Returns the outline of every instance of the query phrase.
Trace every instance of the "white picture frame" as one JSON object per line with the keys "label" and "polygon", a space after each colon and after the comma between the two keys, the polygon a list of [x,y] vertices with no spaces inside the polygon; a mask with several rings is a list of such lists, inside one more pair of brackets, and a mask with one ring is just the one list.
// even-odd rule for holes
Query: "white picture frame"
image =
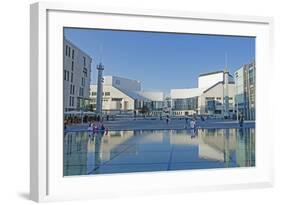
{"label": "white picture frame", "polygon": [[[45,201],[81,199],[91,199],[107,197],[149,194],[176,193],[192,191],[200,191],[273,186],[273,133],[268,129],[272,117],[266,108],[271,107],[271,102],[266,100],[270,94],[270,82],[272,73],[268,72],[272,66],[273,28],[273,19],[269,17],[263,17],[177,11],[164,11],[118,8],[100,8],[90,4],[56,3],[39,2],[31,5],[30,26],[30,107],[30,198],[36,202]],[[62,138],[63,134],[62,117],[62,70],[56,69],[62,67],[62,42],[64,26],[76,27],[155,31],[234,35],[256,36],[257,95],[256,142],[256,164],[255,168],[222,169],[164,172],[119,174],[109,175],[69,177],[65,178],[62,173]],[[268,86],[261,86],[264,81],[268,82]]]}

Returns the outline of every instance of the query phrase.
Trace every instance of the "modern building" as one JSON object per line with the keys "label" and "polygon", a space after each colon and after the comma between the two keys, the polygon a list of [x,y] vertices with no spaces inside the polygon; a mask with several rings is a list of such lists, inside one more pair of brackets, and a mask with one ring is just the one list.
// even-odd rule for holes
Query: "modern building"
{"label": "modern building", "polygon": [[255,120],[255,74],[256,72],[255,63],[254,61],[249,64],[244,65],[235,72],[235,106],[238,113],[243,113],[245,119],[248,120]]}
{"label": "modern building", "polygon": [[64,50],[63,67],[63,75],[64,81],[63,85],[64,93],[64,112],[71,111],[78,111],[87,109],[87,105],[89,100],[90,88],[91,68],[92,58],[86,53],[72,43],[68,40],[64,38],[63,45]]}
{"label": "modern building", "polygon": [[197,115],[210,115],[220,117],[232,118],[235,112],[234,107],[234,98],[235,86],[233,76],[226,71],[218,71],[214,72],[202,74],[198,78],[198,88],[178,89],[172,89],[171,92],[172,105],[173,115],[178,116],[199,114]]}
{"label": "modern building", "polygon": [[[153,115],[157,115],[162,111],[164,96],[164,92],[159,92],[141,91],[141,82],[136,80],[129,79],[115,76],[104,76],[103,90],[102,97],[102,112],[108,114],[112,114],[129,113],[133,114],[135,112],[136,114],[140,113],[145,106],[147,110],[147,114]],[[97,93],[97,85],[91,85],[90,88],[91,89],[90,96],[91,101],[90,102],[93,111],[96,109]]]}

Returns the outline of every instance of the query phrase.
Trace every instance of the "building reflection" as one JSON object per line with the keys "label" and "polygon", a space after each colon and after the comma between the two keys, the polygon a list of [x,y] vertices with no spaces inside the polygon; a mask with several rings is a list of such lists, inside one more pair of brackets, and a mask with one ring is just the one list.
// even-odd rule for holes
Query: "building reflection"
{"label": "building reflection", "polygon": [[[157,148],[166,146],[168,150],[172,147],[194,147],[192,157],[196,156],[197,160],[221,163],[225,167],[242,167],[255,166],[255,129],[200,129],[198,130],[146,130],[124,131],[111,131],[107,133],[101,132],[97,133],[81,132],[70,132],[65,134],[64,139],[64,176],[75,175],[99,174],[101,170],[99,168],[122,153],[122,157],[130,156],[137,159],[138,154],[143,151],[144,147],[152,151]],[[191,154],[186,154],[187,161],[190,160]]]}

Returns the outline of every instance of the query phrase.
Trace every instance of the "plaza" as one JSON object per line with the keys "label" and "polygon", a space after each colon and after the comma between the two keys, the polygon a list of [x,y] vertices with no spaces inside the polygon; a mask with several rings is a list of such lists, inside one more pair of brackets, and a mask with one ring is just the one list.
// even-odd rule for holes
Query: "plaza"
{"label": "plaza", "polygon": [[[64,144],[64,176],[87,175],[155,171],[167,171],[220,168],[255,167],[255,60],[249,56],[238,62],[229,67],[227,63],[223,66],[219,64],[212,64],[213,59],[208,55],[204,57],[210,64],[206,63],[202,70],[197,66],[201,63],[189,57],[187,64],[176,64],[182,69],[175,70],[166,66],[172,61],[161,63],[168,59],[160,58],[147,61],[155,65],[155,69],[143,59],[138,64],[139,56],[131,56],[132,59],[115,58],[123,49],[113,47],[118,40],[107,46],[118,49],[114,56],[109,57],[105,63],[91,55],[92,49],[86,45],[91,44],[91,39],[84,46],[87,51],[77,46],[69,40],[65,38],[64,43]],[[115,39],[114,31],[101,31],[102,37],[107,32],[110,37],[106,42]],[[166,34],[145,32],[140,35],[152,35],[161,36]],[[194,60],[192,69],[187,69],[188,63]],[[194,36],[186,35],[189,45]],[[169,53],[180,60],[186,57],[179,58],[180,54],[176,51],[177,55]],[[154,56],[165,51],[157,48]],[[211,36],[217,40],[224,39],[226,37]],[[101,30],[92,30],[92,35],[97,34]],[[215,51],[212,44],[209,48],[211,53]],[[200,34],[197,38],[210,38]],[[237,50],[237,56],[241,55],[241,50]],[[125,67],[131,60],[133,65]],[[137,33],[130,32],[125,35],[133,35]],[[206,46],[202,44],[202,53]],[[251,42],[254,39],[243,39]],[[188,45],[181,49],[189,49]],[[194,54],[192,49],[189,54]],[[132,50],[128,55],[136,51]],[[173,64],[178,62],[174,60]]]}
{"label": "plaza", "polygon": [[[163,118],[161,121],[159,118],[155,118],[151,117],[146,119],[140,118],[135,120],[133,119],[119,119],[112,121],[113,120],[107,121],[103,121],[104,126],[110,131],[123,130],[167,130],[171,129],[176,130],[190,129],[189,122],[186,122],[185,118],[179,118],[171,119],[169,123],[166,123],[166,120]],[[216,128],[220,129],[239,128],[239,123],[235,120],[231,120],[213,119],[202,121],[199,119],[197,122],[197,128],[211,129]],[[87,131],[88,127],[89,127],[89,123],[82,124],[71,124],[66,126],[65,132],[74,131]],[[244,128],[255,128],[255,121],[245,121],[243,127]]]}

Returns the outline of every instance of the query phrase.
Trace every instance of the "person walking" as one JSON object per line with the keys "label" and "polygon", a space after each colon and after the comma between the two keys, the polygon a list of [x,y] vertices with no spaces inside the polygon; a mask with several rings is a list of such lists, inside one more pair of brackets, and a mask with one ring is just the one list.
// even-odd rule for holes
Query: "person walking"
{"label": "person walking", "polygon": [[169,115],[167,115],[166,120],[167,125],[169,122]]}
{"label": "person walking", "polygon": [[244,117],[243,112],[240,112],[238,119],[239,121],[239,126],[242,127],[243,127]]}

